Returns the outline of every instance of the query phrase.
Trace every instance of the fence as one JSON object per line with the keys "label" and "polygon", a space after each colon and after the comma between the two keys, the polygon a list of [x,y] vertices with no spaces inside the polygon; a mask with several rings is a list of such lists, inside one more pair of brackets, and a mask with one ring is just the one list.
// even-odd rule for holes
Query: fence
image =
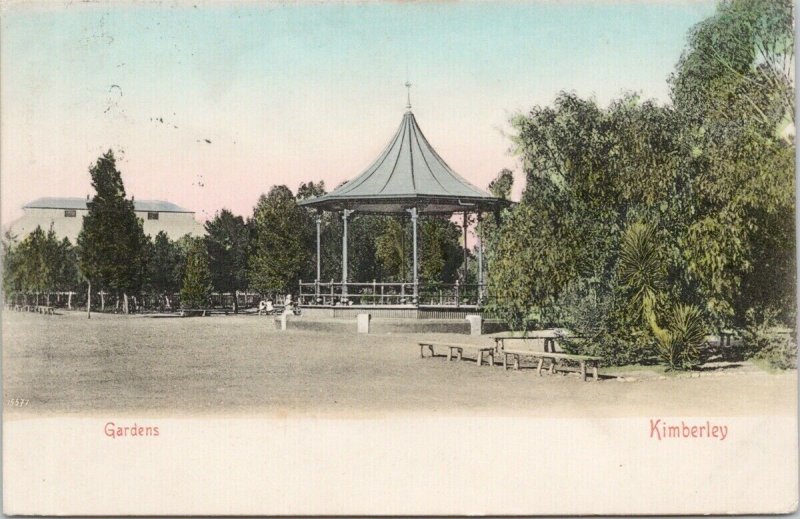
{"label": "fence", "polygon": [[418,284],[417,296],[415,300],[413,283],[384,282],[360,283],[342,283],[333,281],[329,282],[299,282],[298,302],[302,305],[317,305],[326,306],[349,305],[423,305],[457,307],[464,306],[480,306],[486,304],[489,299],[485,284],[462,284],[458,282],[451,284],[438,283]]}
{"label": "fence", "polygon": [[[19,305],[26,305],[47,306],[69,310],[86,309],[87,295],[85,291],[70,291],[68,292],[34,292],[24,293],[20,292],[4,294],[5,303]],[[166,312],[178,310],[180,306],[180,293],[140,293],[138,294],[128,294],[129,313]],[[262,294],[250,292],[237,292],[235,293],[212,293],[210,299],[208,308],[232,309],[235,297],[240,309],[257,307],[261,300],[265,298]],[[105,312],[123,312],[123,294],[100,291],[92,293],[91,301],[92,311]],[[284,296],[268,297],[277,304],[283,304]]]}

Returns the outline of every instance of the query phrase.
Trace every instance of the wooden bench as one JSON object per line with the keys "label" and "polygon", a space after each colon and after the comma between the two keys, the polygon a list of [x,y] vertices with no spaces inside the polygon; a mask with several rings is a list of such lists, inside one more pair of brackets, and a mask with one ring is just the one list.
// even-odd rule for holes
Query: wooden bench
{"label": "wooden bench", "polygon": [[48,315],[55,315],[55,308],[53,307],[40,305],[35,308],[35,312],[43,314]]}
{"label": "wooden bench", "polygon": [[476,364],[480,367],[483,363],[484,354],[488,357],[490,365],[494,366],[494,362],[495,348],[491,346],[485,346],[465,344],[444,343],[440,342],[422,341],[418,343],[420,350],[420,357],[423,358],[425,348],[429,349],[431,356],[434,356],[434,347],[446,348],[448,351],[447,360],[450,361],[455,353],[458,360],[463,360],[462,354],[464,349],[476,351],[477,355]]}
{"label": "wooden bench", "polygon": [[530,356],[538,359],[537,373],[541,376],[541,372],[544,359],[550,360],[550,374],[555,373],[557,359],[578,362],[581,376],[585,382],[587,379],[587,365],[591,367],[594,380],[598,380],[598,364],[602,359],[599,357],[563,353],[547,351],[539,351],[508,349],[504,349],[502,353],[504,354],[503,363],[504,369],[507,369],[509,356],[514,359],[514,368],[519,370],[519,361],[521,356]]}
{"label": "wooden bench", "polygon": [[529,335],[527,336],[498,336],[494,337],[495,345],[495,351],[499,353],[504,350],[506,340],[515,341],[523,341],[527,343],[529,341],[536,341],[540,340],[543,341],[543,347],[545,352],[555,352],[556,350],[555,337],[547,335]]}

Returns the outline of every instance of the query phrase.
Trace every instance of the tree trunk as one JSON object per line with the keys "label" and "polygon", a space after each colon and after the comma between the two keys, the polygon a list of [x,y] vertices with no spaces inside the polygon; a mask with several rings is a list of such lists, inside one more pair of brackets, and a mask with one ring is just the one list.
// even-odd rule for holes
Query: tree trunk
{"label": "tree trunk", "polygon": [[129,306],[127,293],[123,293],[123,313],[127,315],[129,312]]}
{"label": "tree trunk", "polygon": [[104,295],[105,295],[104,291],[101,290],[99,294],[100,294],[101,300],[101,311],[104,311]]}
{"label": "tree trunk", "polygon": [[72,310],[71,304],[71,300],[73,293],[74,292],[69,292],[68,295],[68,303],[67,301],[68,309]]}
{"label": "tree trunk", "polygon": [[90,280],[88,284],[87,295],[87,315],[88,319],[91,319],[91,283]]}
{"label": "tree trunk", "polygon": [[233,305],[234,314],[238,314],[238,290],[235,290],[234,292]]}

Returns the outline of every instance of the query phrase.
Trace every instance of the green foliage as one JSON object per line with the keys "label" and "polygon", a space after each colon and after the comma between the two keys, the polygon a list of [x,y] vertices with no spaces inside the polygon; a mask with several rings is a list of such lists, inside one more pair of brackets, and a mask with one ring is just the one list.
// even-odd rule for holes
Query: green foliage
{"label": "green foliage", "polygon": [[419,251],[419,276],[420,282],[433,287],[441,283],[454,283],[459,269],[463,262],[463,248],[459,242],[461,231],[452,221],[445,217],[428,216],[419,219],[419,238],[420,242]]}
{"label": "green foliage", "polygon": [[629,304],[634,311],[642,312],[648,305],[652,305],[664,288],[666,273],[659,249],[655,226],[648,224],[637,222],[627,228],[621,241],[619,263],[619,273],[622,283],[630,289]]}
{"label": "green foliage", "polygon": [[745,358],[757,358],[765,361],[772,367],[776,369],[797,369],[797,344],[796,337],[786,329],[782,330],[778,327],[779,322],[777,310],[769,309],[758,311],[751,308],[746,311],[745,324],[742,330],[742,348]]}
{"label": "green foliage", "polygon": [[411,270],[410,255],[412,249],[412,234],[406,219],[393,216],[385,217],[383,229],[376,239],[376,258],[381,265],[387,281],[408,281]]}
{"label": "green foliage", "polygon": [[[220,292],[233,292],[247,287],[247,253],[249,242],[249,230],[241,216],[234,216],[228,209],[224,209],[204,225],[206,230],[205,245],[207,250],[213,288]],[[234,297],[234,310],[238,312],[238,306]]]}
{"label": "green foliage", "polygon": [[629,309],[616,306],[616,302],[621,299],[619,286],[608,287],[595,281],[579,281],[571,284],[559,297],[559,322],[580,339],[564,339],[560,341],[565,350],[571,353],[600,356],[606,365],[645,364],[651,363],[655,354],[653,337],[637,323],[638,317],[632,318]]}
{"label": "green foliage", "polygon": [[737,116],[744,116],[743,123],[773,130],[784,117],[794,121],[794,31],[793,6],[790,0],[730,0],[719,3],[716,13],[693,28],[689,36],[688,46],[670,80],[675,105],[682,105],[696,122],[706,119],[732,119]]}
{"label": "green foliage", "polygon": [[178,292],[181,288],[185,266],[186,257],[184,252],[177,242],[171,240],[164,231],[160,231],[149,246],[149,256],[148,267],[149,271],[147,287],[150,291],[161,294],[165,293],[170,294]]}
{"label": "green foliage", "polygon": [[702,314],[698,308],[690,305],[676,305],[669,314],[667,329],[663,329],[659,327],[655,317],[655,313],[650,309],[646,310],[649,322],[656,340],[656,346],[660,359],[671,369],[691,369],[699,363],[699,349],[704,340],[705,330]]}
{"label": "green foliage", "polygon": [[312,225],[308,212],[297,206],[294,194],[285,186],[274,186],[266,196],[262,194],[255,208],[252,220],[253,232],[253,241],[248,263],[247,277],[251,288],[265,294],[272,293],[287,293],[296,290],[297,284],[303,275],[308,273],[311,262],[311,251],[313,246]]}
{"label": "green foliage", "polygon": [[95,196],[87,203],[88,213],[83,220],[83,226],[77,240],[79,250],[80,270],[96,289],[101,288],[130,293],[139,291],[144,283],[147,270],[147,239],[143,231],[142,222],[135,214],[133,201],[126,198],[125,191],[120,173],[117,169],[113,152],[109,149],[90,170],[92,185],[96,192]]}
{"label": "green foliage", "polygon": [[734,0],[721,3],[715,14],[695,27],[690,34],[688,45],[670,79],[673,100],[682,120],[682,150],[687,170],[692,174],[694,218],[680,242],[686,264],[686,280],[697,286],[697,294],[711,320],[719,327],[743,324],[745,310],[753,305],[775,308],[795,308],[794,290],[772,288],[794,286],[794,143],[788,131],[794,127],[794,37],[792,3],[787,0]]}
{"label": "green foliage", "polygon": [[510,199],[514,181],[513,172],[508,169],[503,169],[498,174],[490,183],[488,187],[490,192],[494,197],[506,200]]}
{"label": "green foliage", "polygon": [[315,182],[309,181],[308,183],[302,182],[298,188],[296,196],[297,200],[305,200],[303,199],[318,197],[326,194],[325,184],[324,181]]}
{"label": "green foliage", "polygon": [[[488,272],[496,313],[518,326],[535,317],[538,325],[567,324],[590,337],[579,347],[597,352],[616,363],[647,355],[648,345],[656,347],[663,362],[675,369],[693,367],[706,325],[719,327],[742,324],[747,307],[779,309],[782,322],[792,322],[795,314],[794,143],[786,129],[794,119],[792,6],[789,1],[736,0],[721,2],[716,14],[693,29],[671,81],[673,105],[663,107],[628,94],[603,109],[593,101],[562,92],[551,107],[538,107],[513,119],[517,151],[523,161],[527,182],[520,205],[486,221],[482,232],[491,246]],[[591,291],[602,296],[585,301]]]}
{"label": "green foliage", "polygon": [[52,228],[46,233],[38,225],[21,243],[15,244],[9,241],[4,242],[4,276],[3,285],[5,293],[20,292],[51,292],[72,290],[81,282],[78,271],[76,251],[68,239],[58,240]]}
{"label": "green foliage", "polygon": [[202,239],[193,239],[186,258],[186,264],[182,287],[180,292],[181,306],[184,308],[204,308],[208,306],[212,289],[211,278],[207,253]]}

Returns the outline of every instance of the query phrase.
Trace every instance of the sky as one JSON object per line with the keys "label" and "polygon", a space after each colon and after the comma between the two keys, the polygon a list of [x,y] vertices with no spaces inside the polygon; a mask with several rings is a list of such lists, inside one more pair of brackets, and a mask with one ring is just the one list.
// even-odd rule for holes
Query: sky
{"label": "sky", "polygon": [[714,12],[714,2],[695,1],[651,2],[618,1],[568,2],[269,3],[265,2],[198,3],[3,3],[0,24],[0,222],[5,226],[20,215],[23,204],[42,196],[85,196],[91,192],[89,168],[105,150],[114,149],[129,197],[167,200],[195,211],[202,222],[224,207],[247,217],[261,194],[280,183],[295,190],[302,181],[324,180],[329,189],[359,174],[378,156],[398,128],[407,103],[405,82],[410,80],[413,111],[428,140],[455,171],[483,189],[503,167],[515,171],[517,194],[525,179],[511,146],[509,118],[539,105],[551,104],[561,90],[594,97],[604,105],[628,90],[665,103],[669,101],[667,79],[684,48],[688,29]]}

